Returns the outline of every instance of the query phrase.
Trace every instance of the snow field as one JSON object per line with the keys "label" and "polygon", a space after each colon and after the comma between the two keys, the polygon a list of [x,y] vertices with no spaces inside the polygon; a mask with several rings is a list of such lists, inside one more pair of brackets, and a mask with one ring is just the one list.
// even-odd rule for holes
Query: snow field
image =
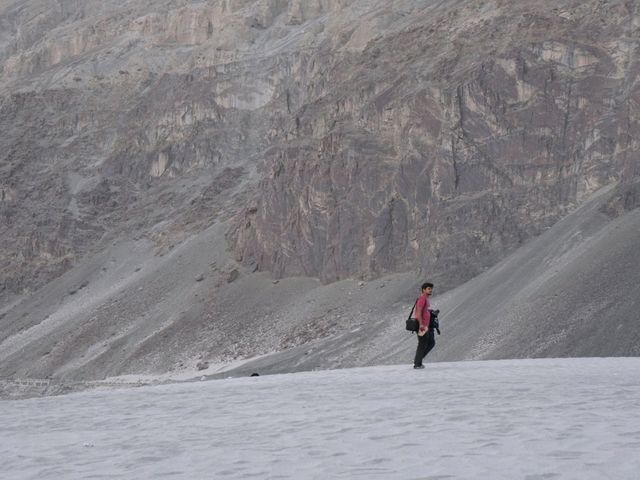
{"label": "snow field", "polygon": [[444,363],[426,364],[426,370],[414,371],[409,364],[229,379],[126,389],[97,390],[64,396],[0,402],[0,452],[4,479],[113,479],[120,478],[249,479],[316,479],[339,478],[419,479],[454,478],[532,479],[638,479],[640,465],[640,358],[583,358]]}

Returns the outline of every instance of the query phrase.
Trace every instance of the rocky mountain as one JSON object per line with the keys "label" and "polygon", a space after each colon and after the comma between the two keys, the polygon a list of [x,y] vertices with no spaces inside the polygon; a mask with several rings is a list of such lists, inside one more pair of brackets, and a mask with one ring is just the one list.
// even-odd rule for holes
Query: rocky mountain
{"label": "rocky mountain", "polygon": [[[640,241],[640,210],[636,209],[612,220],[607,211],[620,201],[613,185],[596,193],[579,208],[497,264],[466,283],[432,298],[432,306],[440,310],[441,335],[436,335],[436,346],[427,358],[431,361],[485,360],[511,358],[640,356],[640,330],[638,326],[638,300],[640,296],[640,259],[636,253]],[[341,331],[295,348],[251,360],[229,371],[213,375],[217,377],[233,376],[253,372],[274,373],[346,366],[411,363],[416,343],[416,336],[403,330],[404,322],[412,306],[412,300],[402,301],[402,291],[419,290],[420,280],[407,275],[389,277],[357,287],[341,282],[342,287],[357,297],[349,316],[357,319]],[[367,307],[373,307],[365,319],[358,315]]]}
{"label": "rocky mountain", "polygon": [[447,272],[447,283],[467,279],[561,218],[595,190],[616,180],[637,177],[637,121],[633,115],[638,76],[636,2],[550,4],[546,2],[431,2],[369,3],[371,10],[341,29],[349,39],[343,46],[322,44],[287,101],[296,121],[286,136],[265,153],[265,171],[255,205],[246,212],[247,220],[233,240],[241,258],[281,275],[305,273],[330,282],[351,275],[376,275],[419,267],[429,272]]}
{"label": "rocky mountain", "polygon": [[[94,379],[126,373],[165,372],[204,360],[220,362],[278,351],[356,331],[369,317],[403,307],[426,275],[444,292],[480,275],[510,254],[518,255],[541,237],[568,251],[583,244],[569,241],[580,229],[554,240],[547,231],[597,197],[598,228],[634,221],[640,199],[638,49],[640,33],[637,2],[612,0],[507,2],[383,0],[0,0],[0,375]],[[637,354],[633,343],[623,348],[613,340],[595,351],[586,349],[581,336],[558,336],[558,350],[528,347],[531,333],[505,312],[529,305],[529,296],[498,315],[491,307],[481,311],[517,336],[478,337],[442,353],[444,359],[493,358],[516,355]],[[309,368],[376,361],[348,342],[333,362],[309,362]],[[630,228],[618,247],[626,252],[637,240]],[[611,270],[634,286],[634,272]],[[460,310],[459,329],[476,320]],[[597,308],[579,318],[595,322]],[[633,265],[632,254],[617,255]],[[497,277],[498,287],[513,279]],[[579,307],[569,301],[567,313]]]}

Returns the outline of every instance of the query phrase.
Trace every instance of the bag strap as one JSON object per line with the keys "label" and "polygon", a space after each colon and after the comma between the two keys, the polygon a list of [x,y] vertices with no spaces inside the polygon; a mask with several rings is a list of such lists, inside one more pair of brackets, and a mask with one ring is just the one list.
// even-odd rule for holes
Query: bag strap
{"label": "bag strap", "polygon": [[413,307],[412,308],[410,313],[408,317],[408,319],[411,319],[412,317],[412,315],[417,304],[418,299],[416,299],[416,300]]}

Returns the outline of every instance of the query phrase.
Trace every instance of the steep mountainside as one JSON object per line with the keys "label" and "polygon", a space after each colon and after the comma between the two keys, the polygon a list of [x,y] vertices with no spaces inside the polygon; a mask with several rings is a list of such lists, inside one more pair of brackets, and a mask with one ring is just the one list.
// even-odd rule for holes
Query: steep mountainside
{"label": "steep mountainside", "polygon": [[327,0],[308,2],[278,0],[242,1],[6,1],[1,2],[0,77],[2,272],[4,288],[13,293],[39,286],[69,268],[80,256],[125,233],[153,238],[160,249],[169,247],[218,220],[237,217],[228,237],[240,261],[279,276],[304,274],[331,281],[354,275],[371,276],[417,268],[436,273],[449,286],[469,278],[566,214],[599,186],[637,176],[638,22],[636,2],[611,1],[517,2]]}
{"label": "steep mountainside", "polygon": [[[510,358],[640,356],[640,334],[638,308],[640,293],[640,257],[636,254],[640,241],[640,208],[612,219],[607,212],[621,199],[612,186],[596,193],[580,208],[494,266],[465,284],[432,298],[432,306],[441,310],[440,319],[442,335],[436,337],[436,347],[427,357],[429,362]],[[375,306],[372,314],[360,325],[284,352],[256,359],[218,376],[246,374],[254,371],[273,373],[343,366],[411,363],[415,351],[416,337],[403,329],[404,320],[412,305],[411,301],[400,302],[396,282],[417,294],[420,281],[405,277],[385,280],[386,285],[372,283],[359,293],[356,305]],[[377,296],[385,297],[386,302],[380,301]],[[353,316],[360,311],[354,306]]]}
{"label": "steep mountainside", "polygon": [[[403,305],[426,275],[445,291],[473,278],[546,231],[599,192],[602,228],[633,217],[640,202],[639,120],[640,22],[637,2],[619,0],[445,1],[399,0],[0,0],[0,376],[95,378],[124,373],[169,371],[202,360],[225,361],[276,351],[356,329],[381,312]],[[512,355],[520,337],[506,344],[492,337],[480,358]],[[563,356],[583,351],[568,334],[559,340]],[[447,359],[463,358],[476,347],[466,342],[447,353]],[[635,347],[619,349],[609,342],[600,354],[633,354]],[[638,239],[629,233],[619,248],[626,249]],[[347,362],[374,361],[362,352]],[[554,354],[555,350],[523,350],[533,354]],[[590,321],[598,314],[593,308],[583,314]]]}
{"label": "steep mountainside", "polygon": [[638,174],[638,120],[635,114],[638,97],[638,33],[637,2],[399,2],[370,4],[371,9],[340,29],[350,39],[341,47],[324,42],[306,63],[299,82],[288,95],[288,108],[296,121],[264,155],[264,171],[256,202],[247,210],[246,221],[233,238],[241,258],[281,275],[306,273],[330,281],[356,274],[376,275],[419,267],[438,275],[449,285],[471,277],[581,203],[590,193],[616,179],[630,179]]}

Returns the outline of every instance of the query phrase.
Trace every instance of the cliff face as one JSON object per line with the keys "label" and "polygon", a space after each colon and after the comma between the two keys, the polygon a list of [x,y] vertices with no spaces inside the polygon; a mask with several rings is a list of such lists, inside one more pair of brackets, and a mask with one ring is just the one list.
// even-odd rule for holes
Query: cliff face
{"label": "cliff face", "polygon": [[[637,354],[636,310],[638,208],[640,201],[638,46],[640,32],[636,2],[404,0],[0,0],[0,377],[96,379],[111,375],[193,368],[201,361],[224,362],[285,350],[273,372],[403,361],[414,345],[393,319],[404,319],[416,288],[427,276],[437,283],[439,293],[472,277],[516,249],[515,255],[441,301],[454,337],[440,359]],[[559,333],[549,341],[529,328],[532,311]],[[302,345],[318,339],[330,350]],[[365,337],[363,324],[378,332]],[[613,327],[603,331],[604,315]]]}
{"label": "cliff face", "polygon": [[594,191],[616,179],[631,179],[638,174],[638,119],[634,113],[638,95],[638,21],[635,2],[447,2],[396,6],[364,14],[359,23],[341,30],[348,39],[340,49],[324,44],[305,62],[299,86],[292,95],[292,126],[266,154],[258,198],[234,238],[239,257],[282,275],[297,274],[319,275],[325,282],[356,274],[373,275],[418,267],[454,283],[475,274],[524,241],[548,227]]}
{"label": "cliff face", "polygon": [[269,270],[278,276],[305,274],[328,282],[350,276],[376,276],[389,272],[421,269],[450,285],[471,277],[532,236],[538,234],[604,184],[637,176],[638,22],[636,2],[610,1],[517,2],[328,0],[160,1],[5,1],[0,3],[0,265],[5,291],[17,292],[44,284],[72,266],[79,257],[122,237],[151,237],[161,253],[213,222],[235,219],[227,237],[238,259],[255,269]]}

